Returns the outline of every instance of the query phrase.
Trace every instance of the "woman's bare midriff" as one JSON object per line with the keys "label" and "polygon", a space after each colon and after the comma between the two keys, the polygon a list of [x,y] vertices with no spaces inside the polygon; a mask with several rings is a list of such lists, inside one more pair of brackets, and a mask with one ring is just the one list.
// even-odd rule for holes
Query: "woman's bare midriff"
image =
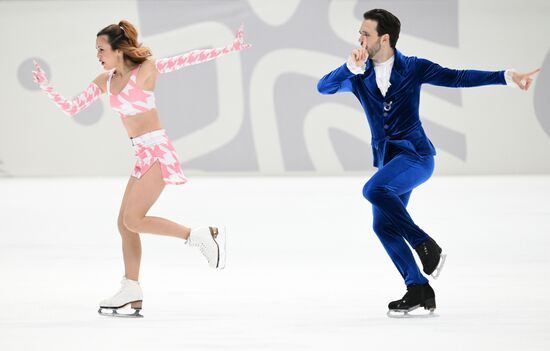
{"label": "woman's bare midriff", "polygon": [[123,124],[126,130],[129,137],[136,137],[152,131],[162,129],[160,121],[157,110],[153,108],[153,110],[127,117],[122,119]]}

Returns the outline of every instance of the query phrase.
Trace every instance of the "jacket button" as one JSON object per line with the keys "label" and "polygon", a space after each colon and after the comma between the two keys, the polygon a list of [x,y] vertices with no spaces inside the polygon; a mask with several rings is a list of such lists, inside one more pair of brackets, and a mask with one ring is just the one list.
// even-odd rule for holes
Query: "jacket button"
{"label": "jacket button", "polygon": [[384,127],[384,129],[388,129],[389,127],[390,126],[386,124],[382,127]]}
{"label": "jacket button", "polygon": [[385,111],[383,114],[384,117],[387,117],[388,115],[387,111],[386,113]]}

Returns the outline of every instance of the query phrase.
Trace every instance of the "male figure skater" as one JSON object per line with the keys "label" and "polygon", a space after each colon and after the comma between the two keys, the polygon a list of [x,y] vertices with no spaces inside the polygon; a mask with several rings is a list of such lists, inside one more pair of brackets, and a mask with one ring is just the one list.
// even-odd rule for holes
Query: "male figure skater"
{"label": "male figure skater", "polygon": [[318,91],[322,94],[333,94],[337,92],[352,92],[358,99],[364,109],[371,130],[374,165],[378,170],[363,188],[363,195],[373,206],[373,229],[406,283],[407,291],[403,298],[389,303],[388,316],[400,316],[422,306],[432,314],[436,307],[435,294],[426,277],[422,275],[406,242],[417,252],[422,263],[424,273],[437,279],[446,258],[437,242],[415,224],[406,209],[412,190],[430,178],[433,172],[435,149],[423,130],[419,117],[420,86],[424,83],[448,87],[471,87],[487,85],[517,85],[526,92],[532,83],[533,77],[539,70],[523,74],[511,70],[501,71],[455,70],[442,67],[425,59],[404,55],[396,49],[400,28],[400,20],[388,11],[381,9],[374,9],[365,13],[359,32],[361,48],[354,49],[346,63],[324,76],[318,83]]}

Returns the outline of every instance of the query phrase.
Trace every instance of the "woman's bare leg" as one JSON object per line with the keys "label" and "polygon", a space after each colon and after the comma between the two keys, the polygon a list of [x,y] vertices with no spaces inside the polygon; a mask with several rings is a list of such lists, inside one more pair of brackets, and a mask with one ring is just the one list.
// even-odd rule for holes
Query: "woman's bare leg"
{"label": "woman's bare leg", "polygon": [[129,279],[139,281],[139,275],[141,256],[142,249],[141,248],[141,242],[139,234],[130,230],[125,226],[123,221],[125,208],[128,201],[128,196],[134,183],[138,180],[134,177],[130,177],[124,194],[119,213],[118,220],[118,228],[122,241],[122,246],[125,270],[125,277]]}
{"label": "woman's bare leg", "polygon": [[133,181],[131,188],[129,190],[127,202],[122,217],[124,226],[134,233],[146,233],[172,236],[184,239],[188,238],[190,233],[190,229],[182,225],[160,217],[146,216],[147,213],[163,191],[165,184],[163,180],[159,163],[155,162],[145,174],[138,180]]}

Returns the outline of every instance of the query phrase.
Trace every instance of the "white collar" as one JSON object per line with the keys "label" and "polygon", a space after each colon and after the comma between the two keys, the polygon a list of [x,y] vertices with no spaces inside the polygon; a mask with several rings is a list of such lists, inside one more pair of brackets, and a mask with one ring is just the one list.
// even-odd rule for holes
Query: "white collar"
{"label": "white collar", "polygon": [[392,55],[389,59],[384,62],[378,63],[377,63],[373,61],[375,67],[376,66],[385,66],[393,64],[395,56],[396,55]]}

